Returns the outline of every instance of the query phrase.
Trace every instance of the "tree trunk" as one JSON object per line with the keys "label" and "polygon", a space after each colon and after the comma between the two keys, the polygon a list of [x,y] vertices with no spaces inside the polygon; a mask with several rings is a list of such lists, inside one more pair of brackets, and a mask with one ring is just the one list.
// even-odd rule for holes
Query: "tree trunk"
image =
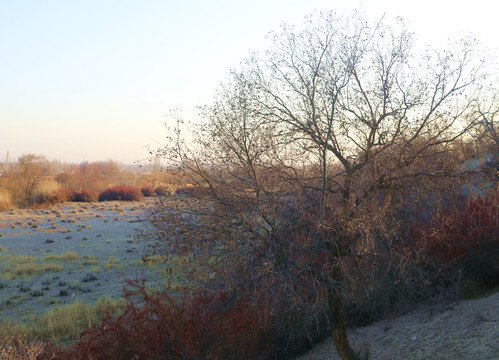
{"label": "tree trunk", "polygon": [[332,334],[334,342],[335,347],[338,353],[342,360],[360,360],[360,358],[351,347],[348,339],[347,330],[347,323],[345,310],[342,301],[338,295],[332,297],[329,303],[331,314],[331,320]]}

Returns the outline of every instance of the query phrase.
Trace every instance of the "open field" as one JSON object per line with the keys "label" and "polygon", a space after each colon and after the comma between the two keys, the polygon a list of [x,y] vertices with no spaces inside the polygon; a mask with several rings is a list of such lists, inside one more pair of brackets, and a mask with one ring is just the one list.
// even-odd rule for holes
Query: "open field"
{"label": "open field", "polygon": [[141,262],[144,252],[143,245],[132,240],[134,233],[144,222],[144,211],[153,199],[136,202],[74,203],[68,203],[49,209],[25,210],[4,210],[0,212],[0,313],[3,320],[21,321],[31,316],[45,313],[58,305],[79,303],[94,303],[100,298],[105,297],[118,298],[122,291],[124,279],[134,279],[144,277],[148,285],[154,287],[161,286],[165,279],[155,267]]}

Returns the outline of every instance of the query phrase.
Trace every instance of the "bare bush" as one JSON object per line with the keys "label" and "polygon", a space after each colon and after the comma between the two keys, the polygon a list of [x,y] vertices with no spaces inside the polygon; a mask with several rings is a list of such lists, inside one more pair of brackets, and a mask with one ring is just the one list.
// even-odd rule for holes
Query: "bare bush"
{"label": "bare bush", "polygon": [[[9,329],[2,325],[0,332],[0,358],[6,360],[36,360],[41,353],[43,352],[44,346],[40,341],[31,341],[27,339],[26,335],[22,334],[18,335],[13,335],[9,333]],[[50,359],[53,357],[46,356],[46,359]]]}

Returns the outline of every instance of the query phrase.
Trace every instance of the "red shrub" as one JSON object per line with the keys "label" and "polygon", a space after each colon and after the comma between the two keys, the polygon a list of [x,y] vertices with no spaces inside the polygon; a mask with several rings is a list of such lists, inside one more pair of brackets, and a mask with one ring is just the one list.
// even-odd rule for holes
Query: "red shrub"
{"label": "red shrub", "polygon": [[149,295],[143,283],[129,283],[131,290],[124,293],[127,303],[123,314],[116,319],[106,316],[100,325],[85,331],[77,342],[66,349],[56,351],[56,359],[133,359],[253,359],[264,358],[269,349],[265,324],[269,313],[264,307],[253,308],[244,296],[232,296],[222,293],[199,292],[191,296],[180,299],[174,298],[165,293]]}
{"label": "red shrub", "polygon": [[466,202],[462,208],[452,208],[441,211],[434,216],[430,224],[426,226],[420,225],[412,229],[410,236],[416,248],[423,251],[432,259],[445,264],[449,264],[463,259],[468,256],[475,256],[489,246],[495,244],[499,244],[499,199],[496,195],[488,198],[477,198]]}
{"label": "red shrub", "polygon": [[82,189],[81,191],[73,192],[72,199],[72,201],[77,202],[94,202],[98,201],[99,197],[99,194],[95,191],[87,189]]}
{"label": "red shrub", "polygon": [[100,194],[98,200],[101,201],[110,201],[117,200],[134,201],[141,200],[143,197],[142,191],[139,188],[125,185],[121,185],[106,189],[105,191]]}

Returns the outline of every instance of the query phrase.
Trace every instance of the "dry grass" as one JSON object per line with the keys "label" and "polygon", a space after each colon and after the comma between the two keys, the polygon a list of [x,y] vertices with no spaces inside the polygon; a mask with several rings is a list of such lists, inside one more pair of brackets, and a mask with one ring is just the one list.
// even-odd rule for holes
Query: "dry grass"
{"label": "dry grass", "polygon": [[11,193],[6,189],[2,188],[0,188],[0,210],[10,209],[14,208],[14,203],[12,199]]}
{"label": "dry grass", "polygon": [[68,305],[58,306],[43,315],[33,317],[22,323],[13,323],[11,322],[4,324],[4,328],[9,330],[4,332],[12,337],[17,338],[23,334],[27,334],[28,339],[52,340],[57,342],[74,339],[84,330],[89,328],[94,325],[100,323],[102,316],[107,309],[110,309],[111,314],[115,315],[119,314],[123,301],[106,298],[99,298],[95,304],[87,304],[77,301]]}
{"label": "dry grass", "polygon": [[65,253],[60,255],[54,254],[49,254],[45,256],[46,260],[59,261],[77,261],[79,257],[79,255],[75,252],[67,252]]}
{"label": "dry grass", "polygon": [[114,268],[118,268],[120,263],[120,260],[116,259],[117,258],[108,257],[108,261],[104,264],[103,265],[104,269],[108,270]]}
{"label": "dry grass", "polygon": [[62,265],[53,263],[40,263],[30,262],[24,264],[16,265],[14,271],[15,274],[19,276],[32,275],[38,273],[51,271],[52,272],[56,272],[61,271],[65,268]]}
{"label": "dry grass", "polygon": [[93,265],[93,267],[92,265],[89,269],[90,272],[95,273],[99,273],[101,270],[102,269],[98,266]]}
{"label": "dry grass", "polygon": [[11,335],[8,327],[2,326],[0,329],[0,359],[5,360],[36,360],[38,355],[42,352],[44,346],[40,341],[28,341],[26,334]]}
{"label": "dry grass", "polygon": [[46,195],[53,193],[59,190],[61,187],[59,183],[53,179],[44,179],[38,186],[36,190],[37,190],[37,194],[41,194]]}
{"label": "dry grass", "polygon": [[21,275],[25,280],[26,279],[35,274],[46,272],[56,272],[61,271],[65,268],[61,264],[50,262],[45,258],[38,258],[34,256],[18,255],[12,254],[5,251],[0,252],[0,277],[11,280]]}
{"label": "dry grass", "polygon": [[86,265],[96,265],[98,264],[98,260],[93,256],[85,255],[82,258],[83,264]]}

